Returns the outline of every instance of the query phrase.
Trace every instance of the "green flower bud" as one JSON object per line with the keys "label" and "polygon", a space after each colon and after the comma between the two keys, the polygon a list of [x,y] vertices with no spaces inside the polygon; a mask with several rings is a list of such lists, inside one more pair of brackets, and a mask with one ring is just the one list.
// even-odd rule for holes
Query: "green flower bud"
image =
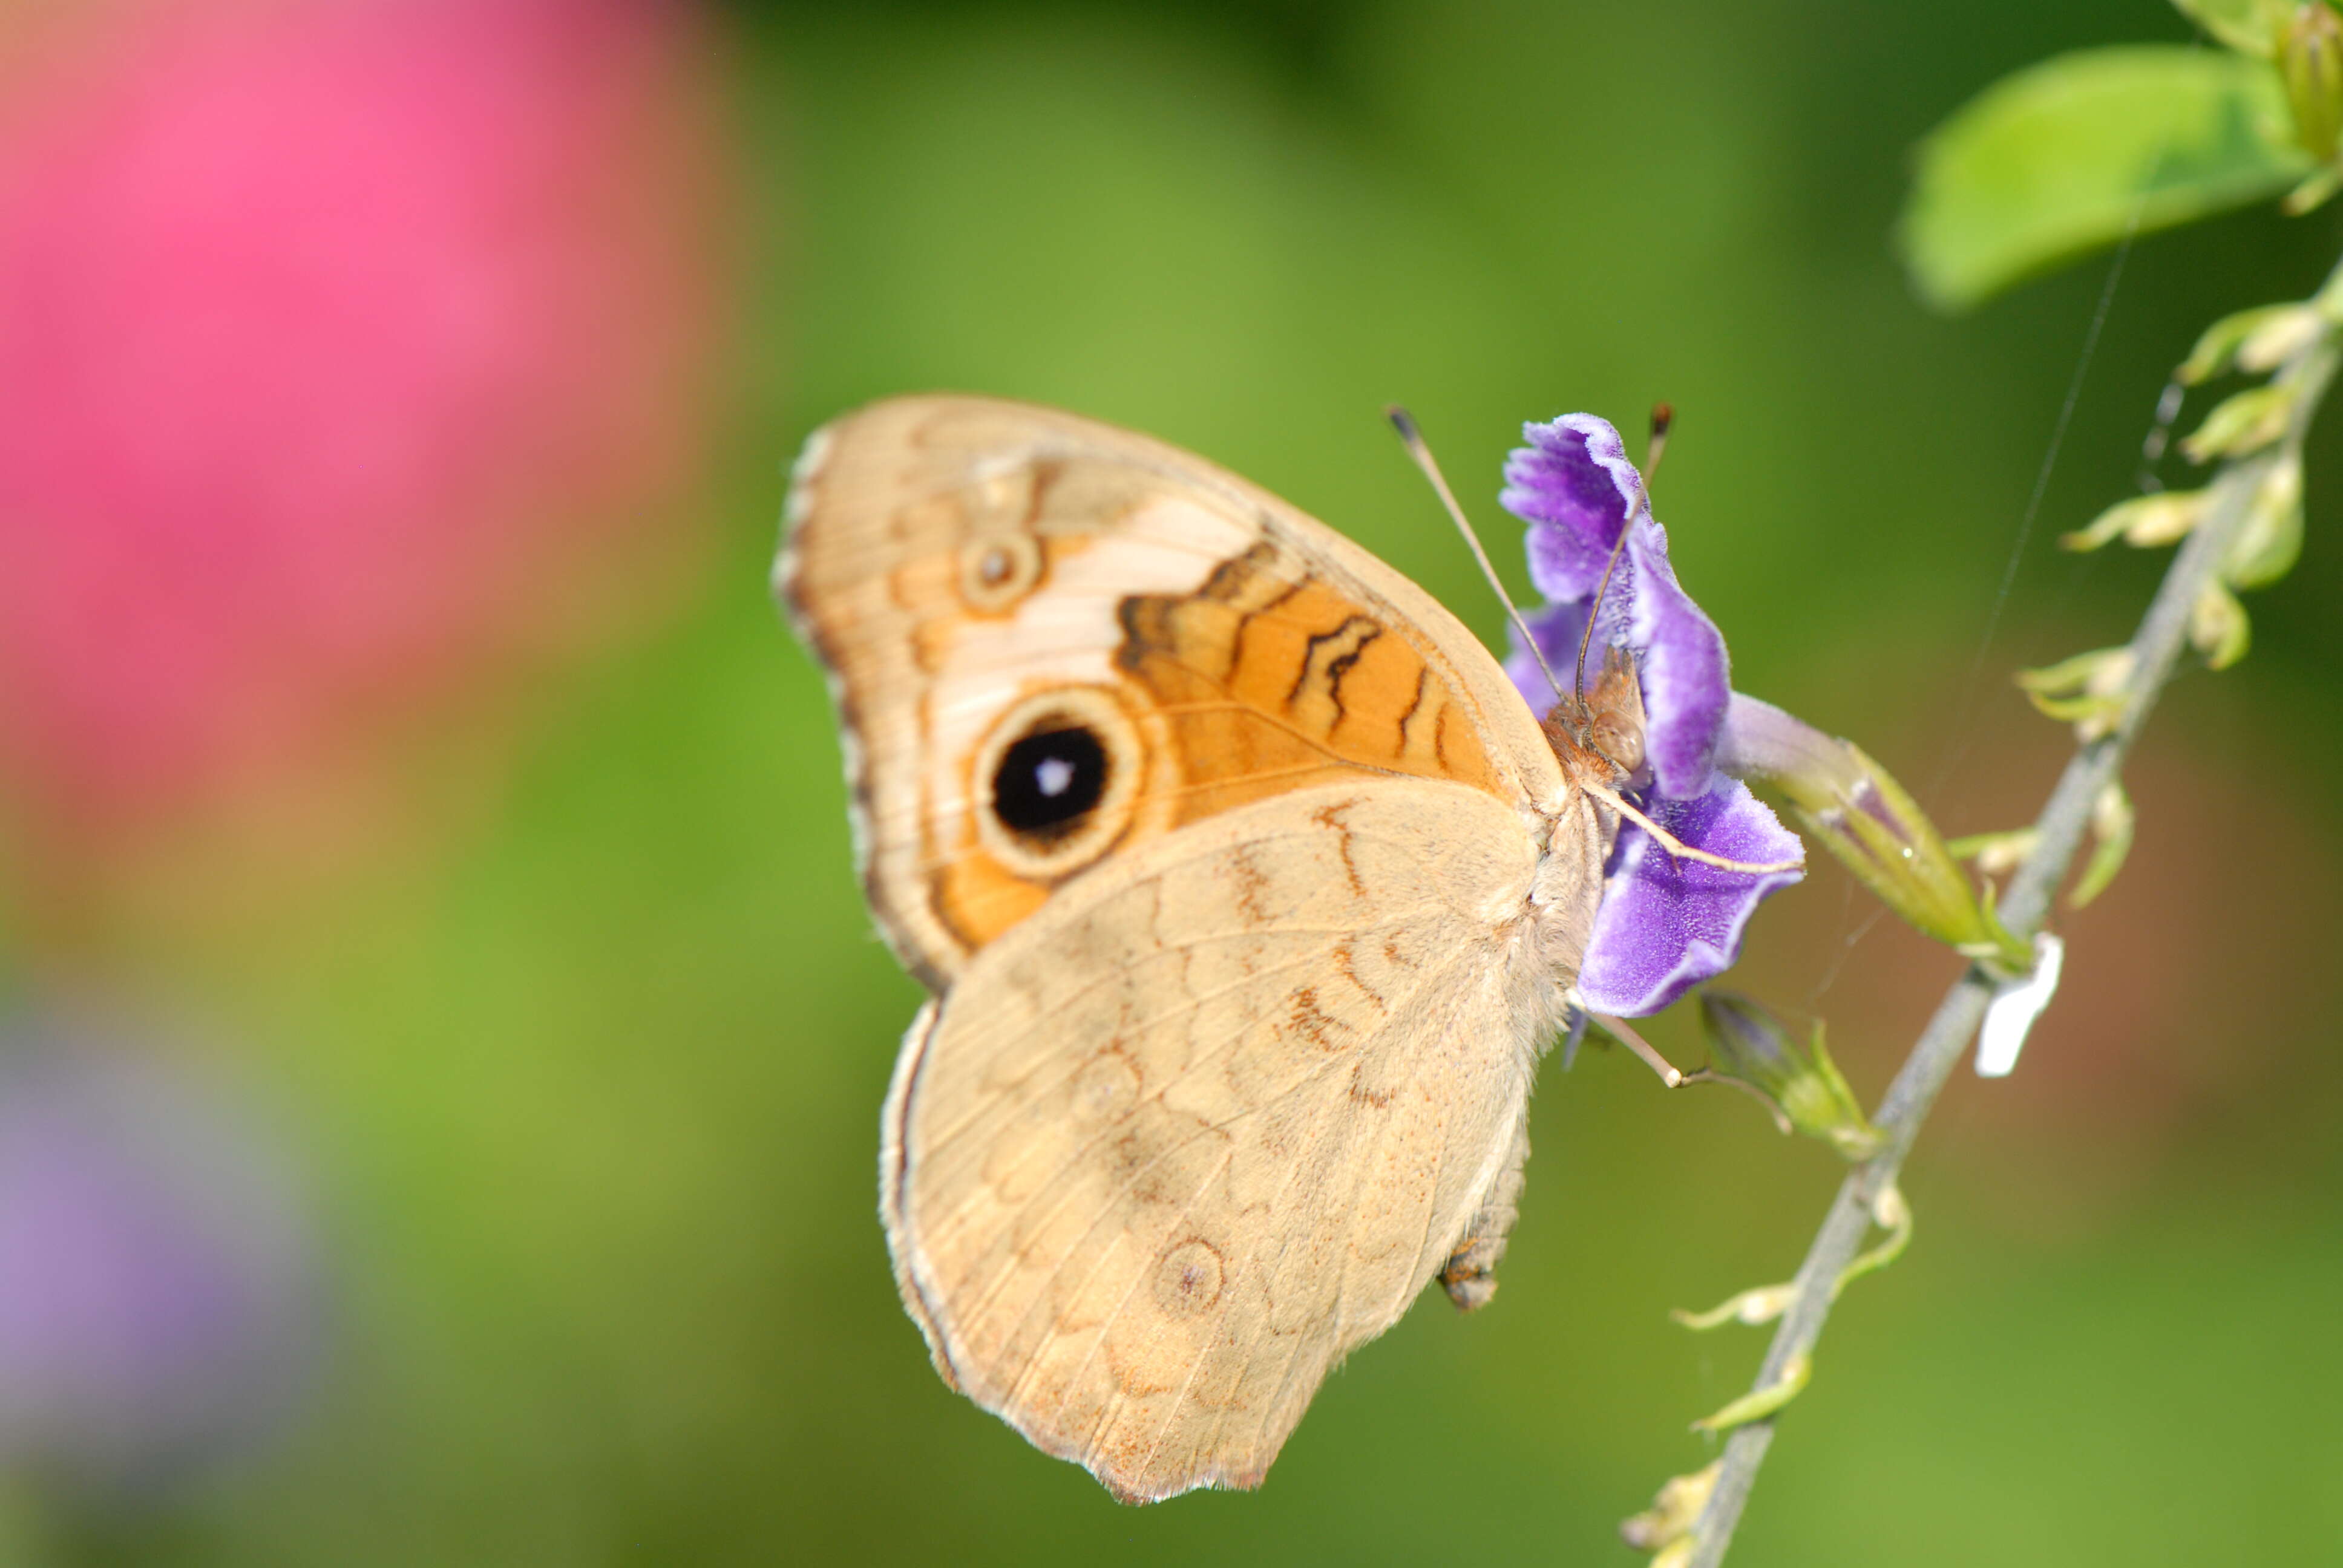
{"label": "green flower bud", "polygon": [[1713,1071],[1753,1087],[1780,1108],[1795,1130],[1832,1144],[1844,1157],[1859,1161],[1877,1152],[1885,1137],[1868,1120],[1826,1050],[1820,1020],[1805,1047],[1799,1047],[1780,1020],[1753,1000],[1740,994],[1711,988],[1700,993],[1701,1015],[1713,1058]]}
{"label": "green flower bud", "polygon": [[2264,587],[2281,578],[2292,568],[2300,553],[2303,538],[2303,469],[2299,456],[2288,453],[2274,465],[2258,487],[2248,507],[2247,517],[2223,563],[2223,576],[2233,588],[2244,589]]}
{"label": "green flower bud", "polygon": [[2165,491],[2136,497],[2112,506],[2084,528],[2060,537],[2060,547],[2076,551],[2097,548],[2118,538],[2138,548],[2156,548],[2175,543],[2195,528],[2207,514],[2211,492],[2206,489]]}
{"label": "green flower bud", "polygon": [[2236,357],[2236,368],[2250,374],[2267,374],[2308,347],[2331,328],[2322,313],[2311,305],[2278,307],[2256,326],[2238,347]]}
{"label": "green flower bud", "polygon": [[2128,648],[2112,648],[2077,655],[2052,666],[2019,671],[2016,678],[2035,707],[2051,719],[2076,724],[2078,741],[2087,742],[2112,732],[2120,717],[2136,659]]}
{"label": "green flower bud", "polygon": [[1767,704],[1735,695],[1730,754],[1720,753],[1719,766],[1731,774],[1780,791],[1803,826],[1896,913],[1924,933],[1953,946],[1966,956],[2025,969],[2031,961],[2030,950],[2001,925],[1950,855],[1931,820],[1887,771],[1850,742],[1825,734]]}
{"label": "green flower bud", "polygon": [[2069,908],[2080,909],[2094,900],[2116,878],[2127,859],[2135,837],[2136,819],[2132,805],[2119,780],[2109,780],[2095,801],[2090,820],[2094,848],[2084,871],[2068,898]]}
{"label": "green flower bud", "polygon": [[2034,849],[2040,837],[2037,829],[2028,828],[1969,835],[1951,840],[1946,848],[1956,859],[1972,862],[1982,874],[1991,877],[2012,873]]}
{"label": "green flower bud", "polygon": [[2278,63],[2293,112],[2298,142],[2315,157],[2325,161],[2335,156],[2343,125],[2343,20],[2322,0],[2297,6],[2278,47]]}
{"label": "green flower bud", "polygon": [[[1651,1508],[1623,1522],[1619,1531],[1624,1541],[1635,1551],[1658,1552],[1685,1541],[1714,1491],[1724,1463],[1721,1458],[1698,1472],[1673,1477],[1657,1491]],[[1662,1568],[1657,1558],[1652,1568]]]}
{"label": "green flower bud", "polygon": [[2250,623],[2243,606],[2227,587],[2217,582],[2207,584],[2191,608],[2188,638],[2215,670],[2227,668],[2243,658],[2250,645]]}
{"label": "green flower bud", "polygon": [[2270,444],[2283,435],[2295,407],[2295,391],[2288,386],[2265,386],[2237,393],[2215,407],[2195,432],[2179,444],[2190,461],[2201,464],[2216,458],[2245,456]]}
{"label": "green flower bud", "polygon": [[1812,1379],[1812,1356],[1802,1352],[1788,1359],[1776,1382],[1738,1397],[1705,1418],[1691,1422],[1692,1430],[1715,1436],[1775,1414],[1791,1402]]}
{"label": "green flower bud", "polygon": [[2290,302],[2244,309],[2218,319],[2201,335],[2187,359],[2175,370],[2174,378],[2186,386],[2197,386],[2232,368],[2245,345],[2265,328],[2304,310],[2305,307]]}

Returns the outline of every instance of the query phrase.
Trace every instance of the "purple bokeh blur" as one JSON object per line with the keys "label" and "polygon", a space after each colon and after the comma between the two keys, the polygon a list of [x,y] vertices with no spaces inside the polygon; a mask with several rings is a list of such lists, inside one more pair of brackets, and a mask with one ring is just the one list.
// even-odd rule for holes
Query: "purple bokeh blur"
{"label": "purple bokeh blur", "polygon": [[226,1085],[164,1063],[153,1034],[113,1020],[15,1016],[0,1020],[0,1473],[31,1473],[84,1489],[153,1491],[201,1474],[274,1430],[312,1378],[324,1327],[316,1246],[294,1167]]}

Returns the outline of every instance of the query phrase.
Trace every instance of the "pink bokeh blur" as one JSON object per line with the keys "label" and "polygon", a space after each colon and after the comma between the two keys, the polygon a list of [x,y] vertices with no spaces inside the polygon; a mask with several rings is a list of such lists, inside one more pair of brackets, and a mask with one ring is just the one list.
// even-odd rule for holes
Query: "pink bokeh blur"
{"label": "pink bokeh blur", "polygon": [[651,0],[269,0],[266,3],[85,5],[15,27],[0,86],[0,787],[42,859],[116,846],[265,782],[376,764],[437,722],[626,616],[628,598],[691,560],[698,525],[686,500],[708,418],[711,355],[723,321],[722,164],[699,25],[689,11]]}

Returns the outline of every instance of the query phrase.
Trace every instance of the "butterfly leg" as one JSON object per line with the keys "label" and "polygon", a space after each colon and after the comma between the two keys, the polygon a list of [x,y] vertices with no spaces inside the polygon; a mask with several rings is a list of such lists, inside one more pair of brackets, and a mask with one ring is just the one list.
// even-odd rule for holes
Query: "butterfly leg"
{"label": "butterfly leg", "polygon": [[1804,869],[1804,859],[1774,862],[1749,862],[1734,859],[1686,845],[1611,789],[1591,781],[1580,780],[1577,787],[1642,828],[1674,859],[1689,859],[1745,875],[1768,875]]}
{"label": "butterfly leg", "polygon": [[1672,1089],[1700,1079],[1701,1073],[1687,1074],[1676,1069],[1653,1046],[1622,1019],[1608,1015],[1589,1014],[1593,1021],[1630,1050],[1659,1077],[1664,1085]]}
{"label": "butterfly leg", "polygon": [[1654,1047],[1621,1018],[1592,1013],[1587,1015],[1595,1025],[1624,1045],[1658,1076],[1665,1086],[1672,1089],[1695,1083],[1716,1082],[1739,1089],[1765,1105],[1778,1130],[1786,1136],[1794,1130],[1786,1115],[1762,1091],[1744,1081],[1704,1068],[1688,1074],[1676,1069]]}

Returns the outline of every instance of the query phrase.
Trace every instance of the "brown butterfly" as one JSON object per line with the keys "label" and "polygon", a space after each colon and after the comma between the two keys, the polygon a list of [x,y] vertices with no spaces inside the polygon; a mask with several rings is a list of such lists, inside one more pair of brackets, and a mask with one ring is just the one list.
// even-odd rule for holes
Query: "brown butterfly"
{"label": "brown butterfly", "polygon": [[848,763],[858,854],[871,910],[899,956],[934,994],[906,1035],[883,1116],[882,1208],[900,1291],[947,1381],[1130,1501],[1258,1483],[1332,1365],[1392,1324],[1434,1276],[1464,1308],[1487,1300],[1523,1180],[1527,1097],[1536,1060],[1562,1022],[1601,894],[1619,783],[1641,754],[1634,678],[1614,669],[1572,727],[1543,728],[1487,650],[1441,605],[1363,550],[1270,494],[1172,446],[1066,414],[990,399],[931,395],[878,403],[818,431],[798,462],[776,588],[830,675]]}

